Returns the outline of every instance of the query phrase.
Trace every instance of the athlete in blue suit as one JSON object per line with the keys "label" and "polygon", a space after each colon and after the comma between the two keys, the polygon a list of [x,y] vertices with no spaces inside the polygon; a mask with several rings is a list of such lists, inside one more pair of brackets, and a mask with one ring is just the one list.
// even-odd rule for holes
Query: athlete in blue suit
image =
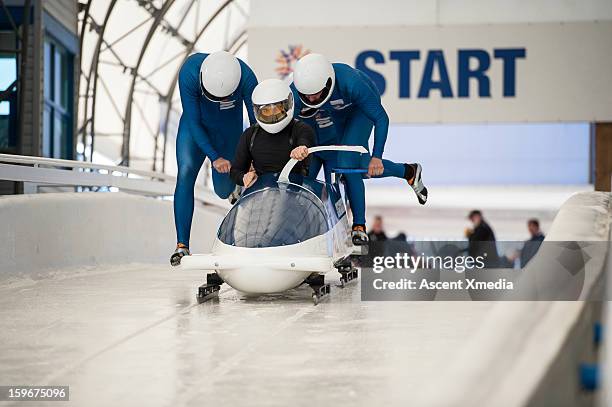
{"label": "athlete in blue suit", "polygon": [[237,186],[229,177],[230,166],[240,137],[243,131],[243,103],[246,107],[250,123],[255,124],[251,95],[258,82],[254,73],[245,63],[227,52],[222,51],[210,54],[198,53],[191,55],[185,62],[181,68],[178,79],[183,112],[180,119],[176,145],[178,175],[174,198],[174,212],[177,237],[177,248],[171,259],[171,265],[178,265],[182,257],[189,254],[189,240],[194,207],[194,185],[200,169],[207,156],[212,163],[212,176],[215,194],[224,199],[228,198]]}
{"label": "athlete in blue suit", "polygon": [[[374,127],[374,145],[370,156],[362,157],[356,153],[338,152],[336,167],[346,169],[367,168],[369,177],[396,177],[406,179],[415,192],[420,203],[425,205],[427,198],[427,188],[423,185],[421,164],[398,164],[382,158],[389,125],[389,119],[382,105],[380,95],[375,85],[366,74],[345,64],[339,63],[330,64],[321,54],[309,54],[300,59],[295,67],[293,77],[293,87],[297,91],[301,105],[295,110],[301,112],[305,107],[313,109],[322,109],[331,115],[339,144],[348,145],[361,145],[368,149],[370,135]],[[355,244],[367,244],[367,236],[365,232],[365,189],[361,175],[357,173],[346,173],[347,191],[353,214],[353,240]]]}
{"label": "athlete in blue suit", "polygon": [[[315,145],[319,146],[332,145],[337,145],[341,142],[338,140],[334,124],[330,114],[323,109],[314,109],[303,106],[298,113],[297,116],[300,120],[312,127],[315,132]],[[316,178],[323,166],[324,171],[324,177],[327,183],[331,183],[331,170],[337,166],[337,153],[332,151],[316,152],[310,159],[309,168],[309,177]],[[294,100],[297,100],[298,97],[294,89]]]}

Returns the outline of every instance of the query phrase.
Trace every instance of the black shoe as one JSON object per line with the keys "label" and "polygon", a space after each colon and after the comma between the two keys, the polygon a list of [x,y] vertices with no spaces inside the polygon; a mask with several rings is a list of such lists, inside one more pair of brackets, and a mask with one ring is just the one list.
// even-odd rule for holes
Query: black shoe
{"label": "black shoe", "polygon": [[367,245],[369,241],[369,238],[366,232],[365,227],[364,225],[353,225],[351,235],[352,239],[352,243],[357,246]]}
{"label": "black shoe", "polygon": [[179,243],[175,251],[172,255],[170,259],[170,261],[171,265],[175,267],[179,265],[180,265],[182,257],[191,255],[190,254],[190,252],[187,246],[183,244]]}
{"label": "black shoe", "polygon": [[417,197],[420,204],[423,205],[427,202],[428,196],[428,190],[424,185],[422,179],[422,169],[421,164],[415,163],[413,164],[404,164],[405,170],[405,174],[404,176],[408,183],[414,191]]}

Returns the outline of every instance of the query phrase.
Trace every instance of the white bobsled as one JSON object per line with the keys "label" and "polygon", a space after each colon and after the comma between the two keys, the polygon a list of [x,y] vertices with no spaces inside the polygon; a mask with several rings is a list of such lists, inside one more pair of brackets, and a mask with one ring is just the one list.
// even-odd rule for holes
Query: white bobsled
{"label": "white bobsled", "polygon": [[[346,266],[346,260],[355,250],[351,240],[349,222],[347,218],[346,207],[337,181],[330,183],[304,178],[292,183],[290,173],[297,161],[291,158],[277,178],[273,173],[260,177],[254,185],[247,189],[225,217],[220,226],[210,254],[196,254],[182,258],[180,268],[192,270],[214,271],[230,286],[242,292],[252,294],[279,293],[298,286],[311,276],[322,276],[326,273]],[[367,153],[366,149],[360,146],[323,146],[308,148],[311,154],[320,151],[344,151]]]}

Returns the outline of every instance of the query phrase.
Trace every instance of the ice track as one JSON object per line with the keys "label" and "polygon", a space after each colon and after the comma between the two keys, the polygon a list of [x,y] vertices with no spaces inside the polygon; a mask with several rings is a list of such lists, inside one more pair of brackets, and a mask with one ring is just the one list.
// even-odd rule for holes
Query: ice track
{"label": "ice track", "polygon": [[199,305],[195,300],[196,287],[203,278],[201,273],[181,273],[160,265],[130,265],[92,272],[61,274],[40,281],[14,283],[0,289],[0,375],[3,383],[24,384],[63,384],[71,386],[71,405],[105,406],[112,405],[232,406],[345,405],[402,405],[422,389],[421,382],[435,377],[457,350],[456,344],[466,341],[490,306],[486,303],[386,303],[360,302],[359,282],[352,283],[343,289],[333,287],[333,295],[316,307],[312,305],[309,288],[305,286],[282,295],[247,298],[228,287],[222,287],[219,300]]}

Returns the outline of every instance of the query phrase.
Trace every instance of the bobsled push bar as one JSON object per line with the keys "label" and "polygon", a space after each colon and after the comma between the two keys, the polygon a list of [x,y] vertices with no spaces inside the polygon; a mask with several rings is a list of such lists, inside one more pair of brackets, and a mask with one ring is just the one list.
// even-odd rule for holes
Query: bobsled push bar
{"label": "bobsled push bar", "polygon": [[[251,266],[253,263],[253,258],[249,257],[243,257],[232,255],[195,254],[190,256],[184,256],[181,261],[181,268],[185,270],[221,270],[242,268]],[[322,257],[308,256],[298,257],[294,256],[292,257],[277,257],[258,261],[257,265],[274,269],[304,272],[319,272],[324,273],[334,269],[332,261],[329,257]]]}
{"label": "bobsled push bar", "polygon": [[[321,146],[308,148],[308,153],[310,154],[322,151],[338,151],[353,152],[365,154],[369,151],[362,146],[333,145],[331,146]],[[287,163],[279,176],[278,181],[280,183],[289,183],[289,175],[295,165],[297,164],[298,160],[291,158]]]}

